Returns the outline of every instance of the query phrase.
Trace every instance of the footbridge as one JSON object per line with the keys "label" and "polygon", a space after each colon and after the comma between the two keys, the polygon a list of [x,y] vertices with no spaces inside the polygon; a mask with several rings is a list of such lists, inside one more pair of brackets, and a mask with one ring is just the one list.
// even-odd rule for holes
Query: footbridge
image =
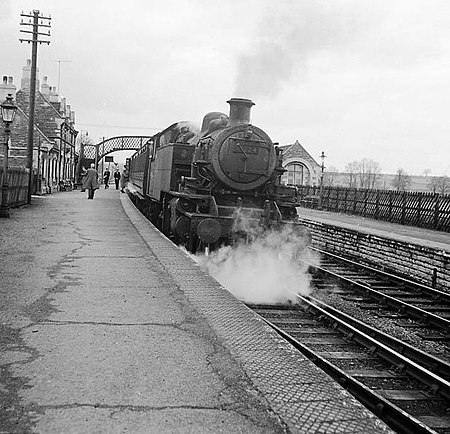
{"label": "footbridge", "polygon": [[152,136],[116,136],[110,138],[104,139],[97,144],[85,144],[81,146],[81,158],[86,159],[99,161],[100,160],[107,155],[113,152],[123,150],[138,150],[152,139]]}
{"label": "footbridge", "polygon": [[114,137],[106,138],[96,144],[92,144],[82,143],[80,147],[80,155],[79,162],[77,166],[77,174],[80,175],[83,170],[83,167],[86,168],[93,162],[97,167],[98,162],[107,155],[115,151],[128,150],[138,150],[152,140],[153,136],[116,136]]}

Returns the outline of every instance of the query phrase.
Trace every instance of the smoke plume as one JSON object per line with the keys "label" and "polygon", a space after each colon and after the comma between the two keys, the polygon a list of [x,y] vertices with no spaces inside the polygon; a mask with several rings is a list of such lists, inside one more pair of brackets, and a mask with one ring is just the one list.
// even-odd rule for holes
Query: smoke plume
{"label": "smoke plume", "polygon": [[255,36],[253,45],[246,47],[246,51],[241,54],[238,59],[236,81],[236,95],[246,96],[253,99],[260,97],[272,97],[276,95],[282,86],[296,75],[302,77],[307,70],[310,63],[319,54],[327,52],[339,52],[364,29],[365,19],[357,18],[360,7],[357,2],[333,2],[296,0],[292,1],[276,2],[275,6],[267,11],[266,17],[262,20]]}
{"label": "smoke plume", "polygon": [[300,264],[298,258],[307,254],[305,248],[307,241],[301,233],[294,228],[286,226],[282,230],[270,231],[259,236],[250,243],[242,241],[236,245],[223,247],[207,256],[197,256],[196,260],[209,271],[212,276],[237,298],[245,302],[262,304],[285,303],[289,302],[296,303],[296,294],[306,295],[310,293],[309,276],[306,272],[306,266]]}

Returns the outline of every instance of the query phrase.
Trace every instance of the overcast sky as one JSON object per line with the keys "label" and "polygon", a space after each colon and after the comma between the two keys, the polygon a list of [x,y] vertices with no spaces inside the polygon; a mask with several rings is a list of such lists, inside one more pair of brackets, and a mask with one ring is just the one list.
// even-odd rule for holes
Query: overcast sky
{"label": "overcast sky", "polygon": [[395,173],[400,167],[412,174],[421,175],[428,168],[433,176],[450,175],[450,2],[446,0],[214,0],[123,0],[0,0],[0,75],[12,76],[19,87],[23,67],[31,54],[31,45],[19,42],[20,13],[36,9],[52,17],[50,45],[40,45],[38,51],[39,77],[48,76],[49,84],[57,87],[59,71],[61,93],[76,112],[76,129],[87,130],[95,141],[104,136],[152,134],[176,121],[189,120],[200,124],[204,114],[210,111],[228,112],[227,100],[231,97],[251,98],[255,103],[252,112],[252,122],[267,132],[273,141],[287,144],[299,140],[317,162],[322,151],[327,155],[326,166],[343,170],[348,162],[369,158],[379,163],[383,173]]}

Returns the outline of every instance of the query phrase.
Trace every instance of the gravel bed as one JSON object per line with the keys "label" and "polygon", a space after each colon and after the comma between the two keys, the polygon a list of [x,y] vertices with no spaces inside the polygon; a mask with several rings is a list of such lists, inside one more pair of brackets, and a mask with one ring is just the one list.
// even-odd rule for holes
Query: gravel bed
{"label": "gravel bed", "polygon": [[410,378],[403,379],[393,378],[386,379],[372,378],[358,378],[359,381],[372,389],[377,390],[420,390],[427,391],[427,386],[421,383]]}
{"label": "gravel bed", "polygon": [[331,352],[329,351],[336,352],[343,351],[347,352],[351,351],[356,352],[361,352],[361,346],[356,344],[355,345],[351,345],[343,343],[342,345],[338,344],[333,344],[332,346],[327,344],[321,344],[313,343],[315,344],[308,343],[308,346],[314,349],[314,351],[323,352]]}
{"label": "gravel bed", "polygon": [[444,408],[445,411],[445,402],[443,401],[398,401],[396,404],[397,406],[407,412],[412,414],[416,417],[423,415],[426,416],[430,415],[430,412],[434,412],[437,414],[442,414]]}
{"label": "gravel bed", "polygon": [[377,361],[369,360],[363,360],[359,359],[355,360],[350,360],[346,359],[342,360],[337,360],[333,360],[333,365],[343,370],[363,370],[367,369],[374,370],[387,370],[393,367],[389,364],[381,360]]}
{"label": "gravel bed", "polygon": [[408,343],[416,348],[440,358],[450,363],[450,351],[449,347],[440,342],[424,340],[419,334],[429,334],[429,329],[423,328],[414,328],[402,327],[395,324],[395,320],[378,316],[374,311],[362,309],[354,302],[342,299],[340,295],[334,293],[328,289],[315,289],[312,295],[322,301],[345,313],[382,331],[403,341]]}

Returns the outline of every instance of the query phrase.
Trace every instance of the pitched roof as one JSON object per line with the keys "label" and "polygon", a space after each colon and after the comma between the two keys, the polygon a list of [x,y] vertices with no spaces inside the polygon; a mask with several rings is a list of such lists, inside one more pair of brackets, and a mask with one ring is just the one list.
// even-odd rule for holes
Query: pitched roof
{"label": "pitched roof", "polygon": [[[56,144],[56,142],[52,139],[47,136],[35,122],[34,126],[34,129],[38,134],[41,138],[50,144],[51,144],[53,148]],[[17,110],[20,114],[22,116],[28,121],[29,117],[25,111],[19,106],[17,106]]]}
{"label": "pitched roof", "polygon": [[297,139],[293,144],[289,144],[277,146],[283,150],[283,157],[285,158],[292,157],[296,157],[313,162],[317,165],[319,165],[316,160],[312,157],[300,143]]}

